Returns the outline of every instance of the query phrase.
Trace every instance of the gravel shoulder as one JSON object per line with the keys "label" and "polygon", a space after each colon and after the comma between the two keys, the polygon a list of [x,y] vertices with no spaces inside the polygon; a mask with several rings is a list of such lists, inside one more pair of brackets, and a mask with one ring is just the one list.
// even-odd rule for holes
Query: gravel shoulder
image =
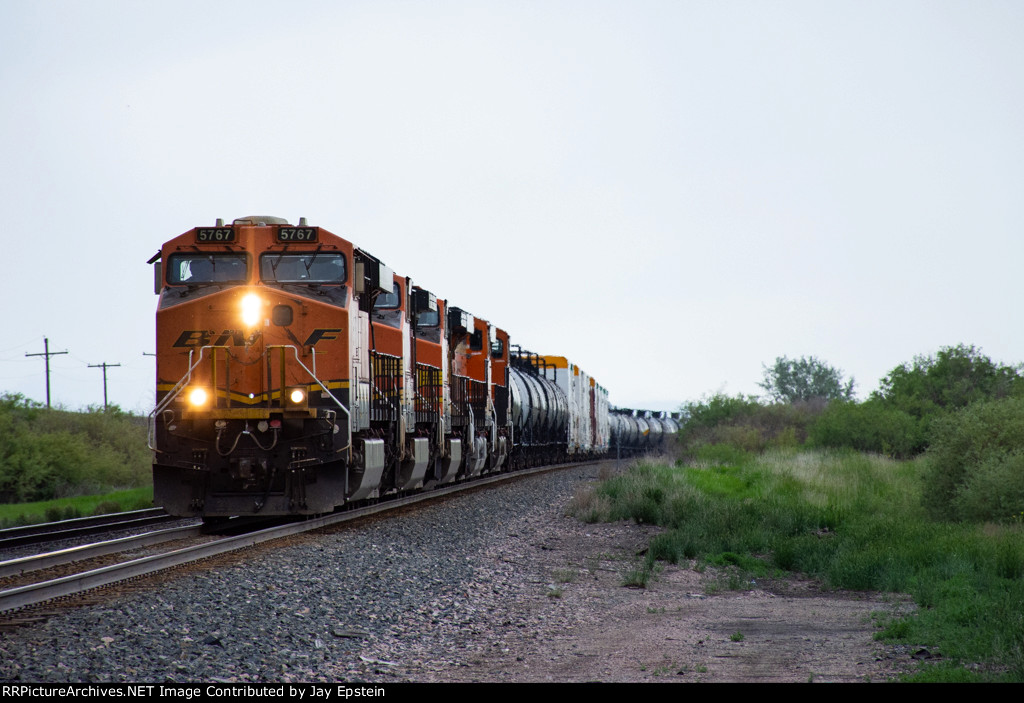
{"label": "gravel shoulder", "polygon": [[652,530],[629,524],[585,525],[564,516],[564,507],[577,489],[598,477],[597,466],[528,478],[338,530],[265,547],[139,586],[31,626],[0,634],[0,681],[206,681],[539,682],[614,681],[619,682],[880,681],[913,667],[909,657],[895,655],[872,640],[875,614],[907,607],[898,601],[864,593],[822,593],[810,582],[757,583],[742,591],[717,590],[717,574],[668,565],[643,590],[621,587],[622,574],[635,563]]}

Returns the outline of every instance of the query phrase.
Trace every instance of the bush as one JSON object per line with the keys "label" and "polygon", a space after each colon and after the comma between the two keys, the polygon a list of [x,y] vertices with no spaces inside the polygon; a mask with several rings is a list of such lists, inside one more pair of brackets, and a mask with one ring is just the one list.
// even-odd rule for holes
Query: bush
{"label": "bush", "polygon": [[686,416],[679,433],[679,440],[685,452],[692,458],[700,447],[707,445],[729,444],[745,452],[757,453],[773,447],[797,447],[806,440],[809,428],[826,405],[822,399],[784,404],[762,405],[752,396],[741,396],[732,397],[719,394],[699,402],[687,404],[683,409]]}
{"label": "bush", "polygon": [[873,399],[860,404],[851,402],[833,402],[824,411],[810,429],[810,444],[819,447],[846,448],[889,455],[898,458],[908,458],[922,451],[926,443],[920,420],[899,409],[885,407],[880,401]]}
{"label": "bush", "polygon": [[732,397],[718,393],[710,397],[697,402],[691,402],[684,405],[682,409],[686,419],[683,427],[683,431],[712,428],[724,423],[730,423],[753,414],[761,407],[756,397],[739,395]]}
{"label": "bush", "polygon": [[927,454],[929,470],[925,478],[923,502],[935,518],[948,520],[1005,521],[1024,512],[1024,397],[977,403],[965,409],[938,419],[933,423],[931,445]]}
{"label": "bush", "polygon": [[974,347],[961,344],[955,347],[944,347],[934,356],[918,356],[909,364],[901,364],[880,381],[880,390],[872,394],[887,406],[900,409],[920,419],[935,415],[942,411],[955,410],[981,400],[1004,398],[1024,391],[1024,381],[1018,367],[998,366]]}
{"label": "bush", "polygon": [[0,501],[12,503],[50,499],[120,488],[145,486],[151,481],[151,455],[146,445],[145,419],[127,414],[114,406],[106,410],[91,407],[85,414],[45,408],[21,395],[0,394]]}

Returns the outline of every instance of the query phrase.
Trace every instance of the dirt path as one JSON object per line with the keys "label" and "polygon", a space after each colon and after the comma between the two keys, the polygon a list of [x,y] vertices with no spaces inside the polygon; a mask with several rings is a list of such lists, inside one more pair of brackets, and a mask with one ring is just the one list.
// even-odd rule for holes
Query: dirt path
{"label": "dirt path", "polygon": [[434,659],[425,656],[409,673],[415,680],[512,682],[555,681],[665,682],[670,681],[729,682],[885,681],[913,667],[909,656],[896,656],[873,640],[877,616],[906,606],[870,593],[822,593],[812,582],[800,581],[766,584],[753,583],[738,591],[721,588],[723,574],[695,571],[692,566],[667,566],[643,589],[622,587],[622,574],[632,566],[652,530],[629,524],[584,525],[569,517],[531,517],[516,529],[508,543],[495,546],[490,567],[483,569],[473,599],[487,625],[464,633],[455,651]]}

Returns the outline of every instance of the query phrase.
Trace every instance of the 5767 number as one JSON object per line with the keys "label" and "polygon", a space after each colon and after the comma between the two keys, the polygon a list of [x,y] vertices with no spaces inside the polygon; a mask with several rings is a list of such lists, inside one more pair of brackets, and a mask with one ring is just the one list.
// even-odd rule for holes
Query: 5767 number
{"label": "5767 number", "polygon": [[317,228],[283,227],[278,230],[278,241],[283,242],[306,242],[317,241]]}
{"label": "5767 number", "polygon": [[197,228],[196,233],[197,242],[231,242],[235,241],[235,233],[233,228]]}

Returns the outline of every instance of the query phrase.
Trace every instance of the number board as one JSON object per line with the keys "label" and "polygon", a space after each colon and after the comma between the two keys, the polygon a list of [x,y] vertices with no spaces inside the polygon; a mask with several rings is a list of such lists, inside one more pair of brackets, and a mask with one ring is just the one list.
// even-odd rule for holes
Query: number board
{"label": "number board", "polygon": [[220,242],[236,242],[235,230],[231,227],[214,227],[212,228],[196,228],[196,241],[201,243]]}
{"label": "number board", "polygon": [[318,227],[282,227],[278,229],[277,238],[278,242],[314,242],[318,241]]}

